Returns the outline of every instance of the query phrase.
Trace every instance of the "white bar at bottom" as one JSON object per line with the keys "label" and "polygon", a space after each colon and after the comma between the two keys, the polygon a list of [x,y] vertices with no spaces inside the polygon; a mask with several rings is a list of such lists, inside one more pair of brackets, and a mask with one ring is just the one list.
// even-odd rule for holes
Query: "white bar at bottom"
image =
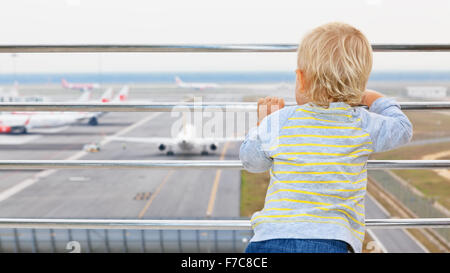
{"label": "white bar at bottom", "polygon": [[[251,230],[251,225],[249,220],[144,220],[100,219],[41,219],[19,218],[0,218],[0,228],[23,228],[46,229],[142,229],[165,230]],[[366,227],[371,229],[375,228],[379,229],[394,228],[450,228],[450,218],[418,218],[416,219],[366,219]]]}

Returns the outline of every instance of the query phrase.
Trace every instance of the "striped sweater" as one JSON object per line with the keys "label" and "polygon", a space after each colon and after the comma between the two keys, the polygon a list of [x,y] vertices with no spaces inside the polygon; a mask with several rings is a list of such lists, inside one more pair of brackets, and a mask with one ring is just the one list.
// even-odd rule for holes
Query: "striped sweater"
{"label": "striped sweater", "polygon": [[267,191],[264,208],[260,211],[254,213],[250,220],[255,234],[251,241],[286,238],[299,239],[330,239],[346,241],[356,252],[361,252],[365,231],[365,217],[364,200],[366,192],[367,176],[366,162],[371,153],[389,150],[409,142],[412,136],[412,124],[402,112],[397,102],[390,98],[383,97],[376,100],[368,111],[361,107],[351,107],[343,102],[332,102],[328,108],[322,108],[311,103],[284,108],[266,117],[259,126],[250,130],[240,149],[240,158],[245,169],[251,172],[263,172],[269,170],[271,179]]}

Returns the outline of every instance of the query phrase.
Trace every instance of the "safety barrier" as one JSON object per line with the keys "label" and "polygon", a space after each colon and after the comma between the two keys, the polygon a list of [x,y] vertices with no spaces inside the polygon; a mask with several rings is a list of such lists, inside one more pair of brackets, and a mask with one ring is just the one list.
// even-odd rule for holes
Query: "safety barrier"
{"label": "safety barrier", "polygon": [[[244,52],[248,53],[255,52],[296,52],[298,44],[212,44],[208,45],[188,44],[144,45],[120,45],[116,44],[102,45],[91,45],[87,44],[83,45],[0,45],[0,53],[73,53],[112,52],[152,52],[156,53],[175,52],[195,53],[216,52],[224,53],[229,52]],[[432,52],[445,52],[450,51],[450,44],[373,44],[372,47],[374,52],[421,52],[425,51]]]}
{"label": "safety barrier", "polygon": [[[247,230],[251,229],[250,221],[246,220],[138,220],[94,219],[26,219],[2,218],[0,221],[0,228],[7,228],[66,229],[146,229],[169,230]],[[428,218],[426,219],[367,219],[365,222],[366,227],[371,228],[424,228],[428,227],[439,228],[445,228],[450,227],[450,218]]]}
{"label": "safety barrier", "polygon": [[[199,103],[163,103],[159,102],[155,103],[117,103],[113,102],[105,103],[75,103],[63,102],[41,103],[25,103],[5,102],[0,104],[0,111],[62,111],[75,112],[79,111],[88,112],[190,112],[194,111],[213,112],[220,112],[224,111],[235,112],[252,112],[256,111],[257,107],[256,103],[234,103],[230,102],[224,103],[205,102]],[[433,101],[428,102],[400,102],[399,104],[402,110],[450,110],[450,101],[445,102]],[[287,106],[293,105],[293,103],[286,103]]]}
{"label": "safety barrier", "polygon": [[[220,169],[240,169],[243,167],[241,161],[237,160],[0,160],[0,169],[63,169],[96,168],[200,168],[207,169],[211,168]],[[367,169],[429,169],[450,168],[450,160],[367,160]]]}
{"label": "safety barrier", "polygon": [[[126,229],[207,229],[217,230],[224,229],[251,229],[248,220],[191,220],[81,220],[59,219],[0,219],[0,228],[37,228]],[[293,52],[297,51],[297,45],[289,44],[240,44],[238,45],[6,45],[0,46],[0,53],[11,53],[15,52],[30,53],[48,53],[63,52],[67,53],[96,52],[188,52]],[[199,105],[192,103],[152,103],[140,104],[90,103],[0,103],[0,111],[88,111],[99,112],[103,111],[128,112],[143,111],[152,112],[189,111],[199,109],[203,111],[256,111],[256,103],[241,103],[237,104],[227,103],[203,103]],[[75,161],[15,160],[1,160],[0,169],[79,168],[167,168],[242,168],[241,163],[237,161],[104,161],[89,161],[83,160]],[[450,227],[450,218],[430,218],[426,219],[366,219],[367,228],[397,228]],[[375,44],[371,46],[375,52],[450,52],[450,44]],[[405,160],[375,161],[368,162],[368,168],[450,168],[450,160],[415,161]],[[401,102],[402,110],[450,110],[450,102]]]}

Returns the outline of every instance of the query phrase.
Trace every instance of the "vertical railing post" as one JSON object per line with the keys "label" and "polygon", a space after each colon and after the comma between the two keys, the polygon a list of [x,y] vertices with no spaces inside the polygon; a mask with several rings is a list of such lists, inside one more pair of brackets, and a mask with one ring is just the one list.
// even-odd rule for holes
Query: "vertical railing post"
{"label": "vertical railing post", "polygon": [[236,253],[237,252],[236,247],[236,231],[234,230],[232,230],[232,248],[234,253]]}
{"label": "vertical railing post", "polygon": [[214,252],[217,253],[218,251],[218,231],[216,230],[212,231],[214,232]]}
{"label": "vertical railing post", "polygon": [[161,252],[163,253],[165,252],[163,238],[163,230],[159,230],[159,236],[160,234],[159,238],[160,240],[160,244]]}
{"label": "vertical railing post", "polygon": [[35,229],[31,229],[32,237],[33,246],[32,248],[32,252],[35,253],[39,252],[38,243],[36,237],[36,231]]}
{"label": "vertical railing post", "polygon": [[20,251],[20,242],[18,236],[19,236],[16,228],[15,227],[13,232],[14,234],[15,247],[15,251],[16,253],[20,253],[21,249]]}
{"label": "vertical railing post", "polygon": [[68,239],[69,241],[73,241],[72,230],[71,229],[67,229],[68,233]]}
{"label": "vertical railing post", "polygon": [[105,234],[105,244],[107,253],[110,253],[111,251],[109,242],[108,229],[106,229],[104,230]]}
{"label": "vertical railing post", "polygon": [[51,241],[52,253],[56,253],[56,248],[55,237],[54,239],[55,235],[54,231],[53,229],[49,229],[50,241]]}
{"label": "vertical railing post", "polygon": [[146,253],[146,245],[145,230],[142,229],[141,232],[141,243],[142,253]]}
{"label": "vertical railing post", "polygon": [[126,253],[128,253],[128,247],[127,234],[127,230],[123,229],[125,230],[122,230],[124,251]]}
{"label": "vertical railing post", "polygon": [[93,252],[92,244],[91,239],[90,233],[90,229],[86,229],[87,244],[88,246],[88,252],[91,253]]}
{"label": "vertical railing post", "polygon": [[199,230],[197,230],[195,231],[196,235],[196,240],[197,252],[200,252],[200,241]]}
{"label": "vertical railing post", "polygon": [[177,236],[178,244],[179,252],[182,253],[183,253],[181,241],[181,230],[177,230]]}

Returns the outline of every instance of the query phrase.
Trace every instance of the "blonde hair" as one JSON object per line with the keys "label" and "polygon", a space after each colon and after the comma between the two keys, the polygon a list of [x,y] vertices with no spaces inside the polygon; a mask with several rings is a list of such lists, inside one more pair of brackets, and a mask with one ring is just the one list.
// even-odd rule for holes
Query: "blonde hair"
{"label": "blonde hair", "polygon": [[328,107],[330,102],[344,102],[352,106],[360,104],[372,67],[372,49],[366,37],[357,29],[347,24],[335,22],[323,25],[314,29],[304,37],[298,48],[298,68],[302,71],[304,79],[305,95],[312,102],[320,106]]}

